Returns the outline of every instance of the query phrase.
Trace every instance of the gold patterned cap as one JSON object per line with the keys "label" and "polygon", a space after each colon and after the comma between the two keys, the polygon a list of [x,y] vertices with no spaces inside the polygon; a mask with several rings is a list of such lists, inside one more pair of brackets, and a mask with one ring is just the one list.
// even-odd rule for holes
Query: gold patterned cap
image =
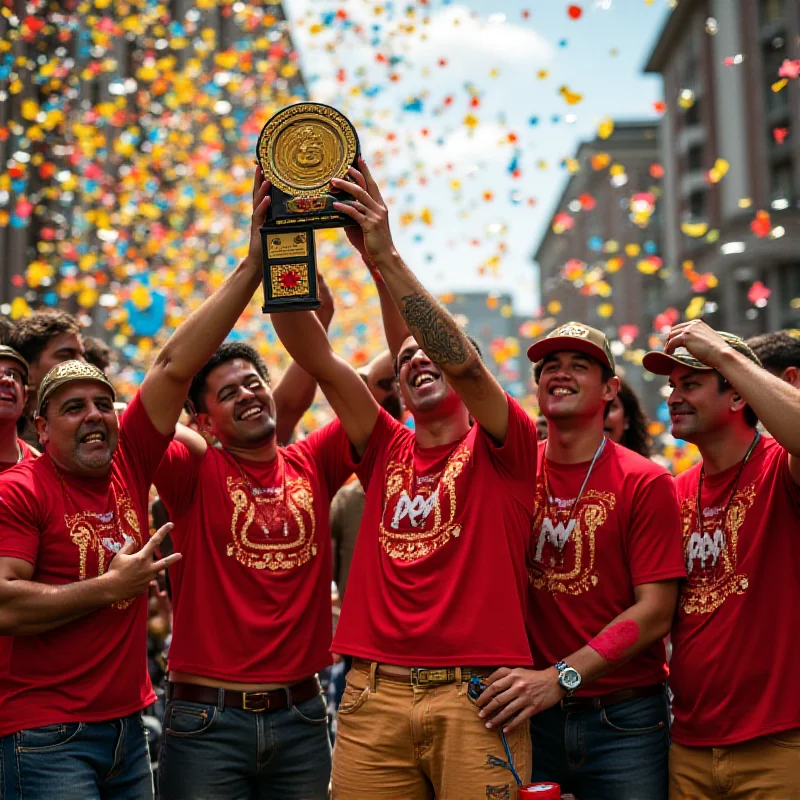
{"label": "gold patterned cap", "polygon": [[569,322],[555,329],[545,337],[536,342],[529,347],[527,353],[529,360],[535,363],[540,361],[549,354],[560,351],[577,351],[593,358],[615,372],[615,364],[608,340],[603,332],[578,322]]}
{"label": "gold patterned cap", "polygon": [[[670,374],[677,364],[699,370],[712,370],[713,368],[694,357],[686,347],[678,347],[670,354],[660,351],[652,351],[645,354],[642,363],[645,369],[652,373],[665,376]],[[716,332],[734,349],[758,365],[762,366],[760,359],[744,340],[737,335],[722,331]]]}
{"label": "gold patterned cap", "polygon": [[24,370],[24,379],[27,383],[29,371],[29,365],[25,358],[17,351],[13,348],[7,345],[0,345],[0,359],[14,360],[22,366]]}
{"label": "gold patterned cap", "polygon": [[257,160],[266,178],[276,187],[287,195],[306,198],[319,197],[331,191],[330,180],[335,177],[343,179],[359,155],[359,143],[355,129],[348,119],[334,108],[320,103],[299,103],[289,106],[276,113],[262,129],[257,145]]}
{"label": "gold patterned cap", "polygon": [[55,390],[68,383],[76,381],[94,381],[102,384],[110,389],[114,401],[116,397],[114,387],[104,373],[96,367],[88,363],[75,360],[70,360],[61,363],[52,368],[45,376],[40,383],[37,410],[37,414],[41,415],[46,403]]}

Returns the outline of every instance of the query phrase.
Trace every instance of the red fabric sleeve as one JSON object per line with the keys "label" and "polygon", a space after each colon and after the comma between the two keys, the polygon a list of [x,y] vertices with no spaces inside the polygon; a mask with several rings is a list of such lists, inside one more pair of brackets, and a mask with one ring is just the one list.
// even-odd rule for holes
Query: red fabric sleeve
{"label": "red fabric sleeve", "polygon": [[316,464],[320,479],[327,487],[330,499],[355,470],[354,455],[350,442],[339,420],[334,421],[310,434],[306,439],[289,446],[303,452],[309,460]]}
{"label": "red fabric sleeve", "polygon": [[789,466],[789,454],[786,449],[779,445],[775,447],[775,453],[773,457],[778,460],[777,469],[792,507],[800,515],[800,486],[794,482]]}
{"label": "red fabric sleeve", "polygon": [[163,435],[155,428],[146,411],[138,391],[134,398],[126,409],[120,422],[120,428],[118,448],[113,460],[125,465],[134,481],[137,490],[143,493],[146,498],[163,455],[172,439],[173,434]]}
{"label": "red fabric sleeve", "polygon": [[166,507],[171,521],[175,521],[188,512],[193,501],[199,476],[199,465],[201,460],[192,454],[190,450],[181,442],[173,440],[169,445],[160,462],[153,481],[160,498]]}
{"label": "red fabric sleeve", "polygon": [[637,488],[632,499],[631,520],[629,528],[628,558],[633,586],[656,581],[686,577],[686,572],[683,551],[681,518],[675,485],[670,475],[665,473],[645,477],[643,484]]}
{"label": "red fabric sleeve", "polygon": [[2,515],[2,526],[0,526],[0,557],[18,558],[35,565],[37,559],[39,544],[39,521],[37,517],[41,505],[37,498],[32,484],[33,478],[30,469],[19,468],[10,470],[0,475],[0,515]]}
{"label": "red fabric sleeve", "polygon": [[364,454],[358,463],[352,463],[366,493],[370,477],[378,465],[386,462],[388,453],[394,440],[405,437],[414,439],[414,432],[392,418],[390,414],[381,408]]}
{"label": "red fabric sleeve", "polygon": [[509,416],[507,437],[502,446],[498,446],[489,434],[480,429],[481,439],[486,443],[497,469],[518,497],[529,506],[533,506],[536,482],[538,441],[535,423],[518,403],[507,394]]}

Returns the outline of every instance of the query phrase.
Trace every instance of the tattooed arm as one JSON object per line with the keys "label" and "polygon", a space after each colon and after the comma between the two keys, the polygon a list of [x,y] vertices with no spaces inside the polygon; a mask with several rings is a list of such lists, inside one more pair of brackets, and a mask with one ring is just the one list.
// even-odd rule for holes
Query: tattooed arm
{"label": "tattooed arm", "polygon": [[[635,603],[615,619],[586,645],[574,653],[566,655],[563,660],[580,674],[582,679],[581,687],[585,687],[642,652],[669,632],[678,598],[678,580],[668,580],[634,586]],[[558,682],[559,674],[553,666],[542,670],[500,668],[486,679],[487,688],[477,701],[482,708],[481,715],[487,722],[487,727],[500,727],[508,731],[559,702],[566,695]]]}
{"label": "tattooed arm", "polygon": [[472,416],[497,442],[504,443],[508,429],[508,405],[505,393],[486,367],[475,349],[447,311],[429,294],[395,251],[388,223],[388,212],[380,192],[364,161],[359,159],[360,172],[351,168],[350,175],[354,182],[334,179],[334,187],[348,193],[355,199],[353,203],[334,203],[336,208],[359,223],[363,236],[365,260],[378,271],[416,342],[445,375],[447,380],[459,395]]}

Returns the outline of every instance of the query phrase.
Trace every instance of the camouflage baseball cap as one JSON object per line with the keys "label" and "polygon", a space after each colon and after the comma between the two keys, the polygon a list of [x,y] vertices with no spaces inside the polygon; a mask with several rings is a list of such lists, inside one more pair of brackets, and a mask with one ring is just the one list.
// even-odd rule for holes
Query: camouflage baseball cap
{"label": "camouflage baseball cap", "polygon": [[534,343],[528,348],[527,355],[530,361],[537,363],[549,354],[560,351],[578,351],[595,359],[615,372],[615,365],[614,360],[607,337],[601,331],[578,322],[569,322],[553,330],[545,337]]}
{"label": "camouflage baseball cap", "polygon": [[[645,369],[652,373],[659,375],[669,375],[677,364],[689,367],[698,370],[710,370],[714,369],[691,355],[688,349],[684,347],[679,347],[669,354],[662,351],[650,351],[644,357],[642,363]],[[716,331],[720,336],[734,349],[758,365],[762,366],[760,359],[741,337],[724,331]]]}
{"label": "camouflage baseball cap", "polygon": [[113,386],[104,373],[94,366],[85,362],[70,360],[54,366],[45,376],[40,383],[37,410],[37,414],[41,415],[43,409],[50,396],[59,388],[68,383],[76,381],[95,381],[108,387],[112,395],[112,399],[117,399]]}
{"label": "camouflage baseball cap", "polygon": [[13,348],[7,345],[0,345],[0,359],[14,360],[22,366],[24,371],[24,378],[27,383],[29,371],[29,365],[25,358]]}

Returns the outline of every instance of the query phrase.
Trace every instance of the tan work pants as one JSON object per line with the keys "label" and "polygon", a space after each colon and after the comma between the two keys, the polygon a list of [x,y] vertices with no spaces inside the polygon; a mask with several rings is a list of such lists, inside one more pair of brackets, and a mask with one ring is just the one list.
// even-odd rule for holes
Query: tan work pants
{"label": "tan work pants", "polygon": [[725,747],[685,747],[673,742],[669,755],[670,800],[800,800],[800,728]]}
{"label": "tan work pants", "polygon": [[[333,757],[332,800],[514,800],[517,796],[517,786],[510,770],[503,765],[507,758],[499,731],[487,729],[457,669],[455,683],[417,688],[376,674],[377,665],[372,663],[369,674],[356,668],[350,670],[339,710],[337,733]],[[508,742],[517,772],[524,784],[531,780],[531,744],[528,725],[522,724],[508,734]]]}

